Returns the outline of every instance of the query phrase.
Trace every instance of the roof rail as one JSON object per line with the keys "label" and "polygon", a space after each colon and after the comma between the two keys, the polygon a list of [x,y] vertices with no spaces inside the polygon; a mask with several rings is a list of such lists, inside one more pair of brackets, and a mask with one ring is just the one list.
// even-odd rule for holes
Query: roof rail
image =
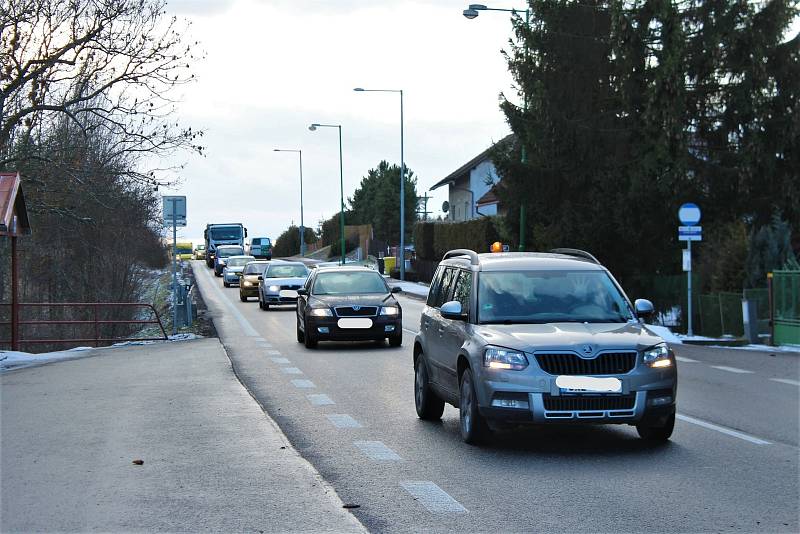
{"label": "roof rail", "polygon": [[468,249],[455,249],[445,253],[442,261],[446,260],[450,258],[461,256],[468,256],[470,260],[471,265],[479,265],[479,259],[478,255],[475,251]]}
{"label": "roof rail", "polygon": [[578,257],[592,261],[593,263],[600,264],[599,260],[588,252],[579,249],[565,248],[556,248],[549,251],[551,253],[567,255]]}

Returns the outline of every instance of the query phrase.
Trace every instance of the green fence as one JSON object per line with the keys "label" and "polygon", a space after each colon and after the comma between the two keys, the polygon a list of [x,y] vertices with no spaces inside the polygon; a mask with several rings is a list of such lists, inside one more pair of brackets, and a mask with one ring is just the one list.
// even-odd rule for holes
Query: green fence
{"label": "green fence", "polygon": [[800,345],[800,271],[774,271],[772,282],[774,312],[773,316],[774,324],[774,342],[779,345],[786,344],[795,344]]}
{"label": "green fence", "polygon": [[724,335],[739,337],[743,335],[742,298],[742,293],[720,292],[722,293],[700,295],[698,312],[699,318],[699,323],[696,330],[696,334],[712,337],[718,337]]}

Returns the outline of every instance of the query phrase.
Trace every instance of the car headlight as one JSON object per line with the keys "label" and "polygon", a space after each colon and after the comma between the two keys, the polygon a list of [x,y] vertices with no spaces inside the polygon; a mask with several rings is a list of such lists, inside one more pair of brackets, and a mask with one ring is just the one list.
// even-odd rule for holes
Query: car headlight
{"label": "car headlight", "polygon": [[333,315],[331,310],[328,308],[312,308],[309,313],[311,316],[318,317],[330,317]]}
{"label": "car headlight", "polygon": [[388,306],[386,307],[382,307],[380,313],[380,315],[385,316],[395,316],[399,315],[399,308],[395,306]]}
{"label": "car headlight", "polygon": [[244,281],[243,283],[243,287],[252,287],[253,285],[253,283],[248,281]]}
{"label": "car headlight", "polygon": [[484,366],[494,369],[517,370],[525,369],[528,365],[528,361],[524,353],[499,347],[486,347],[484,355]]}
{"label": "car headlight", "polygon": [[276,285],[270,285],[267,289],[271,292],[279,292],[280,290],[280,286]]}
{"label": "car headlight", "polygon": [[671,367],[673,364],[669,350],[666,344],[662,343],[644,351],[643,354],[643,360],[645,364],[653,368],[662,368]]}

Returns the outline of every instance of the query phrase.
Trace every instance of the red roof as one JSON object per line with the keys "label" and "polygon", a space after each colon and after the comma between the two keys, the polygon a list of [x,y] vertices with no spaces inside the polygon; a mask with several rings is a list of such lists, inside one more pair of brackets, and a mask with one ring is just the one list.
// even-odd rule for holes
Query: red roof
{"label": "red roof", "polygon": [[0,235],[9,235],[16,236],[26,234],[30,234],[31,230],[28,217],[27,210],[21,186],[21,178],[19,173],[13,172],[0,173]]}
{"label": "red roof", "polygon": [[499,199],[496,194],[496,185],[490,188],[475,204],[479,207],[485,205],[495,204],[499,203]]}

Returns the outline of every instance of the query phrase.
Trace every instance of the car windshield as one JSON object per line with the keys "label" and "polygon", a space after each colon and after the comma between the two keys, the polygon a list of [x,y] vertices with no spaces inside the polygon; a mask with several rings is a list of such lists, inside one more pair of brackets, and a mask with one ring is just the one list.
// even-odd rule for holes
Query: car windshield
{"label": "car windshield", "polygon": [[243,267],[249,262],[253,261],[254,257],[233,257],[228,261],[227,266],[230,267]]}
{"label": "car windshield", "polygon": [[205,246],[203,245],[199,245],[195,248],[199,251],[205,250]]}
{"label": "car windshield", "polygon": [[236,240],[242,238],[242,228],[235,226],[230,227],[213,228],[210,232],[212,239],[217,240]]}
{"label": "car windshield", "polygon": [[592,323],[627,322],[634,318],[629,304],[608,275],[602,271],[512,271],[508,272],[483,272],[479,278],[478,293],[479,323],[486,324],[548,323],[559,322],[588,322]]}
{"label": "car windshield", "polygon": [[335,272],[321,273],[317,276],[312,292],[316,295],[336,295],[359,294],[381,294],[388,293],[389,289],[380,274],[372,272],[365,272],[361,271],[351,272],[341,272]]}
{"label": "car windshield", "polygon": [[268,265],[267,263],[253,263],[251,262],[246,265],[244,270],[244,274],[256,274],[260,275],[264,273]]}
{"label": "car windshield", "polygon": [[240,255],[245,251],[240,247],[235,247],[231,248],[225,247],[221,247],[217,249],[217,256],[221,258],[226,258],[232,256]]}
{"label": "car windshield", "polygon": [[267,270],[264,276],[266,278],[289,278],[306,277],[308,273],[307,269],[304,265],[290,264],[280,265],[276,264],[272,264]]}

